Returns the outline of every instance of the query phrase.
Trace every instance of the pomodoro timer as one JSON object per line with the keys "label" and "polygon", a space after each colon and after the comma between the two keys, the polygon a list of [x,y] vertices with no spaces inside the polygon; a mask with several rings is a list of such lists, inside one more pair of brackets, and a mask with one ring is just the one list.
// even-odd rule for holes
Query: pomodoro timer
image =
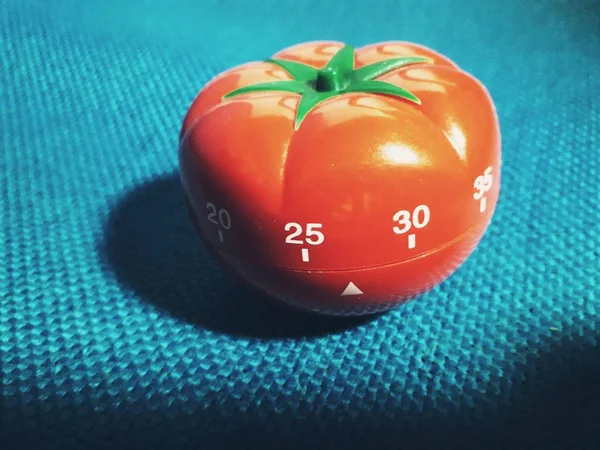
{"label": "pomodoro timer", "polygon": [[384,311],[423,293],[445,280],[468,258],[482,238],[493,216],[500,190],[501,141],[498,117],[491,97],[484,85],[442,54],[418,44],[406,42],[383,42],[356,49],[341,42],[306,42],[282,50],[266,61],[245,63],[217,75],[197,95],[184,118],[180,136],[179,158],[181,180],[195,229],[221,263],[241,279],[273,300],[304,310],[331,315],[358,315]]}

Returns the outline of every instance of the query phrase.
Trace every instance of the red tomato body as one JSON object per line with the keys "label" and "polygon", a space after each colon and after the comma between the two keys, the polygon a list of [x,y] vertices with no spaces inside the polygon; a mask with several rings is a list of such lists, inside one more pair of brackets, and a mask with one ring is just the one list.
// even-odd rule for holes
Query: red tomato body
{"label": "red tomato body", "polygon": [[[385,310],[425,292],[446,279],[464,262],[480,241],[494,213],[500,190],[501,147],[499,125],[493,102],[483,85],[445,57],[418,44],[391,41],[355,50],[354,68],[402,56],[423,56],[430,59],[429,64],[413,64],[390,71],[376,78],[409,91],[421,100],[419,105],[393,96],[367,92],[345,92],[327,99],[309,111],[298,128],[293,127],[301,96],[293,92],[276,91],[252,92],[225,99],[226,94],[241,87],[266,82],[292,80],[290,73],[272,62],[253,62],[228,70],[209,82],[194,100],[182,125],[180,148],[181,177],[193,221],[199,233],[217,256],[242,279],[271,298],[305,310],[334,315],[365,314]],[[335,42],[311,42],[288,48],[274,56],[280,59],[300,62],[320,70],[344,44]]]}

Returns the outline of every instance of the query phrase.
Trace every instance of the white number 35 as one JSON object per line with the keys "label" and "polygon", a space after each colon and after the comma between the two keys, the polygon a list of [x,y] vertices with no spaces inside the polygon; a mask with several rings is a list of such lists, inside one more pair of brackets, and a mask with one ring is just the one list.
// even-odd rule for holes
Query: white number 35
{"label": "white number 35", "polygon": [[493,168],[490,166],[484,171],[483,175],[478,176],[475,180],[473,187],[478,191],[473,194],[473,198],[476,200],[480,200],[484,195],[487,192],[491,189],[493,182],[493,177],[491,173]]}

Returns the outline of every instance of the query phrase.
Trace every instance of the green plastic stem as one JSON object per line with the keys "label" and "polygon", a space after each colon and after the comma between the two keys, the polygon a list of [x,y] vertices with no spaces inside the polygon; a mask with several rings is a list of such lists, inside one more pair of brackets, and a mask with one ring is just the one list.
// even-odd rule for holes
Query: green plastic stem
{"label": "green plastic stem", "polygon": [[320,103],[332,97],[346,93],[355,92],[366,92],[374,94],[389,95],[419,104],[420,100],[415,95],[404,89],[391,83],[373,79],[391,71],[408,65],[430,63],[432,59],[421,57],[405,57],[389,59],[354,69],[355,48],[347,44],[337,52],[323,68],[318,69],[306,64],[280,59],[270,59],[266,61],[275,64],[288,72],[293,80],[260,83],[239,88],[227,94],[223,98],[229,98],[246,93],[268,91],[279,91],[296,93],[302,96],[296,114],[295,127],[296,131],[308,113]]}

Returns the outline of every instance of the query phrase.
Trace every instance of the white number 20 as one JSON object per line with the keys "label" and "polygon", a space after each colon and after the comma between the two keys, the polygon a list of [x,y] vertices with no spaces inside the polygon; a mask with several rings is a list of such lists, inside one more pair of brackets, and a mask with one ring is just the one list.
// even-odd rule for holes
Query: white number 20
{"label": "white number 20", "polygon": [[320,231],[318,229],[322,228],[322,224],[316,223],[307,223],[304,241],[300,239],[295,239],[299,236],[303,234],[303,226],[294,222],[290,222],[285,225],[285,232],[293,231],[287,236],[285,242],[291,244],[304,244],[305,242],[311,245],[318,245],[324,242],[325,238],[324,234]]}
{"label": "white number 20", "polygon": [[228,211],[224,209],[217,209],[214,204],[210,203],[205,204],[209,212],[208,215],[208,220],[213,223],[222,227],[228,231],[231,227],[231,219],[230,215]]}
{"label": "white number 20", "polygon": [[425,227],[430,222],[430,210],[428,206],[424,205],[418,205],[412,212],[412,213],[406,210],[401,210],[395,213],[393,217],[393,221],[398,223],[400,226],[392,227],[395,234],[402,234],[408,232],[413,226],[418,229]]}

